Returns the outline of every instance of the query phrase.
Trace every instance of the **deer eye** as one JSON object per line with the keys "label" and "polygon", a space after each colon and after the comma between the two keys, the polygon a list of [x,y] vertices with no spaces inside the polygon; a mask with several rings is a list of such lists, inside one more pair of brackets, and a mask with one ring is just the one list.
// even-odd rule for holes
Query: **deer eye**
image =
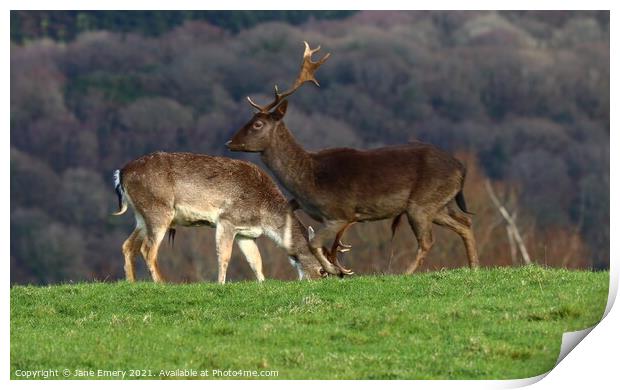
{"label": "deer eye", "polygon": [[253,128],[259,130],[257,129],[261,129],[264,125],[265,124],[261,121],[259,120],[253,123]]}

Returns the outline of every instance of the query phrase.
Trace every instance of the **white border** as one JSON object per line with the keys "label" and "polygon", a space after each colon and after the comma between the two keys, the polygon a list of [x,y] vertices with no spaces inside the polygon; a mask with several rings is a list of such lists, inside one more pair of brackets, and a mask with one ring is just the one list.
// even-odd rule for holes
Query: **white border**
{"label": "white border", "polygon": [[[579,386],[592,388],[617,382],[617,365],[616,360],[619,343],[620,316],[617,309],[611,310],[618,288],[617,242],[611,238],[611,271],[610,296],[605,319],[591,331],[585,342],[579,343],[574,350],[549,373],[535,378],[511,381],[384,381],[356,381],[355,386],[367,387],[386,386],[401,388],[512,388],[534,383],[541,389]],[[617,35],[614,30],[616,19],[612,1],[534,1],[530,0],[494,2],[490,1],[434,1],[430,3],[415,3],[396,1],[371,2],[366,0],[339,2],[320,0],[310,2],[311,7],[301,9],[409,9],[413,6],[429,6],[438,10],[463,9],[539,9],[611,9],[611,69],[617,69]],[[122,1],[114,0],[86,6],[84,1],[61,1],[52,3],[41,0],[24,2],[8,1],[7,21],[2,27],[5,37],[4,44],[10,48],[10,17],[8,9],[150,9],[170,10],[179,9],[253,9],[260,5],[266,9],[290,9],[304,5],[281,1],[246,2],[234,1],[214,3],[180,0],[173,2]],[[214,381],[207,383],[200,381],[182,381],[174,384],[195,388],[249,385],[253,387],[274,389],[294,386],[301,389],[319,386],[335,387],[342,385],[335,381],[265,381]],[[9,350],[10,330],[9,325],[10,311],[7,287],[6,298],[0,302],[5,320],[2,324],[2,344],[6,350],[2,357],[2,378],[9,383]],[[6,255],[4,264],[6,285],[10,285],[10,248],[9,241],[10,229],[7,217],[0,233],[3,241]],[[43,386],[82,387],[87,384],[82,381],[47,381]],[[612,201],[610,211],[612,237],[618,230],[618,208]],[[6,87],[3,96],[5,123],[9,124],[10,89]],[[7,154],[5,167],[2,171],[1,183],[10,183],[9,158]],[[611,199],[619,199],[617,179],[611,176]],[[10,381],[9,385],[18,388],[42,384],[28,381]],[[10,149],[9,129],[5,129],[0,136],[5,150]],[[4,189],[2,193],[4,208],[9,216],[10,190]],[[10,85],[9,57],[4,63],[5,86]],[[611,72],[611,108],[614,101],[617,79]],[[163,388],[169,384],[164,381],[150,381],[139,384]],[[610,148],[618,152],[617,138],[611,130]],[[107,387],[109,382],[88,381],[88,386]],[[137,383],[124,381],[114,384],[121,387],[135,387]],[[618,164],[618,159],[611,153],[611,172]],[[611,110],[611,129],[617,123],[616,114]]]}

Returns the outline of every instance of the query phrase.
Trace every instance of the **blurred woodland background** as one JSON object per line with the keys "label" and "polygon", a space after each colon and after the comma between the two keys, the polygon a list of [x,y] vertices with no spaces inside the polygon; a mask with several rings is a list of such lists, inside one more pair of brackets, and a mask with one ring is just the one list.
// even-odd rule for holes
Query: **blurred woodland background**
{"label": "blurred woodland background", "polygon": [[[270,99],[274,83],[285,89],[297,74],[305,39],[333,55],[318,73],[321,89],[307,85],[291,98],[286,123],[306,149],[346,146],[368,148],[417,140],[430,142],[457,155],[469,167],[465,195],[472,210],[482,266],[513,264],[504,222],[483,186],[488,178],[517,223],[534,263],[562,267],[600,269],[609,267],[609,71],[609,13],[560,11],[514,12],[241,11],[237,12],[187,11],[179,12],[11,11],[11,206],[11,283],[50,283],[74,280],[113,280],[124,277],[121,245],[134,226],[134,216],[110,217],[117,208],[111,173],[133,159],[155,150],[196,152],[259,161],[256,155],[226,152],[224,142],[253,115],[244,97],[249,94],[259,102]],[[354,226],[343,240],[355,247],[343,261],[359,273],[401,273],[412,259],[417,245],[409,226],[403,222],[396,235],[393,260],[389,264],[390,220]],[[217,271],[213,228],[180,228],[174,246],[163,243],[159,260],[165,277],[173,281],[215,280]],[[427,270],[467,265],[463,247],[457,235],[435,226],[436,242],[423,268]],[[266,277],[292,279],[296,276],[282,251],[264,237],[260,241]],[[251,279],[252,274],[236,246],[229,270],[230,280]],[[139,274],[150,279],[141,261]],[[304,223],[317,223],[302,215]]]}

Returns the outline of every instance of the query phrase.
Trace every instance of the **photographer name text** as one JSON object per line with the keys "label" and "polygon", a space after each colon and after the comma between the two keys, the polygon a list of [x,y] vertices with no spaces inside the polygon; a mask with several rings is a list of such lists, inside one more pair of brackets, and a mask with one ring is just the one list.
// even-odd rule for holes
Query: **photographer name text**
{"label": "photographer name text", "polygon": [[220,369],[201,370],[182,368],[168,370],[164,369],[160,370],[140,369],[118,370],[92,369],[70,369],[16,370],[15,375],[17,378],[35,380],[65,378],[102,378],[121,379],[138,378],[142,377],[147,378],[206,378],[211,377],[215,378],[220,377],[236,378],[259,377],[276,377],[280,374],[277,370],[238,370],[228,369],[224,370]]}

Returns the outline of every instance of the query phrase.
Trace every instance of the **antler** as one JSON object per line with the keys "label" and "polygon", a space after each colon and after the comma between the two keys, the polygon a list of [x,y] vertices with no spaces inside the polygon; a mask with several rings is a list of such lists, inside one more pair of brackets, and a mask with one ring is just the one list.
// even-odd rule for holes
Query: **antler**
{"label": "antler", "polygon": [[313,82],[316,86],[320,86],[314,75],[317,69],[330,57],[330,53],[327,53],[323,58],[316,62],[312,62],[312,55],[320,50],[321,46],[319,45],[316,49],[311,49],[308,43],[304,41],[305,48],[300,73],[290,89],[282,93],[279,92],[277,85],[274,88],[274,101],[267,105],[261,106],[257,104],[248,96],[247,99],[250,105],[257,109],[262,113],[267,113],[281,102],[285,98],[292,94],[305,82],[309,81]]}
{"label": "antler", "polygon": [[339,269],[342,275],[349,275],[353,274],[353,271],[343,266],[340,262],[338,258],[338,253],[345,253],[351,250],[352,246],[343,243],[338,239],[336,239],[333,244],[331,252],[328,252],[324,247],[322,251],[327,252],[327,257],[329,261]]}
{"label": "antler", "polygon": [[349,227],[355,223],[353,222],[349,222],[341,228],[338,232],[332,245],[331,249],[332,250],[328,252],[324,247],[323,249],[327,254],[328,260],[339,269],[342,275],[349,275],[353,274],[353,271],[349,269],[344,267],[340,262],[338,258],[338,253],[345,253],[351,250],[352,246],[342,243],[341,238]]}

